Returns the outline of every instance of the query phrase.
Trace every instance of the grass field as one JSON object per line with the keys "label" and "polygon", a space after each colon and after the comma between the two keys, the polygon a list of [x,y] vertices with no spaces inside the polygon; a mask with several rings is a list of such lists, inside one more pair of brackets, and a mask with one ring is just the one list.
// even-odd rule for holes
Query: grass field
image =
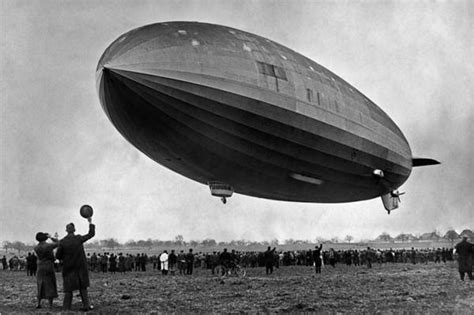
{"label": "grass field", "polygon": [[[324,312],[359,313],[363,312],[458,313],[474,313],[474,281],[460,282],[455,262],[449,262],[445,264],[391,264],[375,265],[371,270],[364,267],[350,267],[340,264],[335,267],[324,267],[322,274],[316,275],[311,267],[296,266],[284,267],[275,270],[274,274],[266,276],[264,268],[247,269],[247,276],[243,278],[222,278],[211,275],[209,270],[197,269],[192,276],[163,276],[158,271],[134,272],[123,274],[111,274],[91,273],[90,297],[95,309],[91,314],[123,313],[128,314],[162,312],[207,312],[228,313],[251,312]],[[49,309],[35,310],[36,278],[26,276],[26,272],[0,271],[0,314],[15,313],[45,314]],[[61,275],[57,274],[59,293],[60,297],[54,301],[53,313],[61,311],[62,295],[62,282]],[[80,298],[75,295],[72,309],[77,311],[81,307]]]}

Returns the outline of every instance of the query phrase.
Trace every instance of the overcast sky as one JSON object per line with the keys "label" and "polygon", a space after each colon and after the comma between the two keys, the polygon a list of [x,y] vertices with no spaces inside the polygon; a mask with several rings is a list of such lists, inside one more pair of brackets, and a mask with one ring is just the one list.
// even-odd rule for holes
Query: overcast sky
{"label": "overcast sky", "polygon": [[[79,206],[90,203],[95,209],[93,220],[97,227],[96,239],[115,238],[121,242],[148,238],[168,240],[181,233],[187,241],[209,238],[220,240],[245,239],[249,240],[294,239],[314,240],[318,236],[328,238],[352,235],[356,240],[374,238],[383,232],[391,234],[455,230],[474,228],[474,61],[474,1],[382,1],[183,1],[35,1],[3,0],[0,4],[0,70],[0,111],[0,240],[33,242],[36,231],[64,234],[65,224],[75,222],[78,233],[87,233],[87,221],[79,216]],[[400,190],[407,192],[402,197],[401,208],[387,215],[380,199],[344,204],[307,204],[272,201],[235,194],[224,206],[218,198],[211,197],[208,187],[190,180],[155,163],[128,143],[110,123],[100,105],[95,86],[95,68],[102,53],[112,41],[129,30],[147,24],[167,21],[198,21],[224,25],[263,36],[289,47],[326,67],[353,85],[382,108],[399,126],[409,141],[414,156],[435,158],[444,164],[416,169]]]}

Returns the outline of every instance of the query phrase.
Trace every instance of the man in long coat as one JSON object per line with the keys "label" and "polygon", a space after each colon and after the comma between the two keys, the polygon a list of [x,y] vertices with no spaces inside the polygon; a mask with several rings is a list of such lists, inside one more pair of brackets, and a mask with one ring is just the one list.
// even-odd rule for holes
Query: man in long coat
{"label": "man in long coat", "polygon": [[273,273],[273,269],[275,258],[274,254],[276,249],[276,248],[271,249],[270,245],[269,247],[268,245],[267,251],[264,252],[264,258],[266,270],[266,275],[271,274]]}
{"label": "man in long coat", "polygon": [[193,271],[194,263],[194,257],[193,250],[191,249],[188,250],[190,251],[186,254],[185,258],[186,266],[186,275],[192,275]]}
{"label": "man in long coat", "polygon": [[75,230],[75,227],[73,223],[69,223],[66,227],[67,236],[60,241],[56,255],[56,258],[63,261],[63,268],[62,272],[63,278],[64,295],[63,308],[65,310],[71,310],[73,291],[79,290],[82,299],[83,307],[85,311],[92,309],[88,297],[87,288],[90,285],[87,265],[87,261],[83,246],[83,243],[92,238],[95,234],[95,225],[91,223],[91,217],[89,217],[89,230],[88,234],[83,236],[74,234]]}
{"label": "man in long coat", "polygon": [[171,275],[175,275],[176,267],[178,258],[177,257],[175,253],[175,250],[171,250],[171,254],[170,252],[168,259],[169,265],[169,270],[171,274]]}
{"label": "man in long coat", "polygon": [[467,241],[467,236],[464,236],[462,241],[455,246],[456,252],[458,256],[458,264],[460,276],[461,280],[464,280],[465,274],[466,272],[470,280],[473,280],[472,271],[473,257],[474,253],[474,249],[473,244]]}
{"label": "man in long coat", "polygon": [[321,273],[322,260],[321,257],[321,251],[323,246],[321,243],[320,246],[315,246],[315,249],[312,254],[313,255],[313,259],[315,266],[315,273]]}

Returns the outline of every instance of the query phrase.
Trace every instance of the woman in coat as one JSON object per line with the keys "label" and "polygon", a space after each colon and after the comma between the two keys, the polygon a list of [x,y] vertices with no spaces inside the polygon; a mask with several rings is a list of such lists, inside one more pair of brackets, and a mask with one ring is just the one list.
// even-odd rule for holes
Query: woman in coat
{"label": "woman in coat", "polygon": [[[37,299],[38,301],[37,308],[41,308],[41,300],[45,298],[49,299],[49,307],[52,308],[54,298],[58,297],[54,265],[54,256],[53,251],[58,245],[58,240],[49,236],[48,234],[40,232],[36,234],[36,239],[39,243],[34,249],[35,252],[38,258],[37,268]],[[47,243],[46,241],[49,237],[54,243]]]}

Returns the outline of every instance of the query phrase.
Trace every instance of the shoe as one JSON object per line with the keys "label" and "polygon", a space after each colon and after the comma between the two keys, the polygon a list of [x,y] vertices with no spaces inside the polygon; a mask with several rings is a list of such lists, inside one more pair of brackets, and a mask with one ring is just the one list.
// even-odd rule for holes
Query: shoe
{"label": "shoe", "polygon": [[80,311],[85,312],[93,310],[95,308],[91,305],[88,307],[84,307],[80,309]]}

